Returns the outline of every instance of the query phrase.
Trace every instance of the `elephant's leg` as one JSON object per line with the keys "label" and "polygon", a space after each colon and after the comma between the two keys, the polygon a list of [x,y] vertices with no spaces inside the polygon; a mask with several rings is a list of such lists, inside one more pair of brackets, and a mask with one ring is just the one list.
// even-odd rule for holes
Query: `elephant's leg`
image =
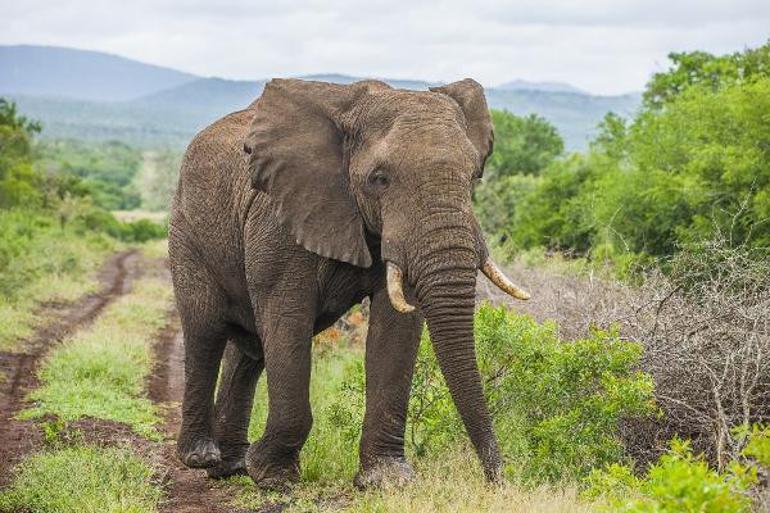
{"label": "elephant's leg", "polygon": [[[307,438],[312,425],[312,416],[309,398],[309,385],[311,362],[312,317],[305,315],[291,315],[286,312],[288,304],[281,304],[280,310],[272,309],[277,314],[270,316],[263,338],[265,365],[267,376],[269,403],[268,419],[263,436],[249,448],[246,458],[246,465],[249,474],[258,486],[271,489],[282,489],[299,479],[299,453]],[[290,299],[278,303],[291,303]]]}
{"label": "elephant's leg", "polygon": [[215,410],[215,424],[214,428],[215,438],[221,452],[221,463],[207,470],[209,477],[219,479],[239,474],[246,474],[245,457],[249,444],[247,437],[256,384],[265,364],[260,345],[254,336],[247,341],[253,349],[250,355],[240,350],[235,340],[231,339],[225,350],[217,395]]}
{"label": "elephant's leg", "polygon": [[208,468],[220,463],[221,454],[213,437],[212,421],[213,417],[213,398],[222,355],[227,339],[227,334],[224,321],[224,301],[216,286],[198,269],[189,269],[184,283],[177,287],[177,298],[184,338],[185,352],[185,382],[182,409],[182,420],[177,445],[177,452],[180,459],[185,465],[194,468]]}
{"label": "elephant's leg", "polygon": [[398,313],[392,307],[386,291],[383,287],[372,295],[371,313],[366,344],[365,366],[366,374],[366,408],[360,447],[360,469],[354,481],[358,487],[375,486],[387,479],[408,480],[414,475],[404,456],[404,435],[407,410],[422,321],[418,313],[406,314]]}

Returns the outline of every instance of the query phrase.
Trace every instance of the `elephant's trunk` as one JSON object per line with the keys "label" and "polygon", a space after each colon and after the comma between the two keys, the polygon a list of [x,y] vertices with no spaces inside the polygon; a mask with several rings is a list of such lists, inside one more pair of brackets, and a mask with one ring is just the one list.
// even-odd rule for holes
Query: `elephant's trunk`
{"label": "elephant's trunk", "polygon": [[489,412],[486,404],[476,359],[473,328],[476,277],[479,259],[475,245],[475,235],[468,222],[449,222],[442,228],[432,230],[423,237],[419,260],[410,260],[419,264],[410,267],[414,279],[416,295],[427,323],[438,361],[451,395],[482,464],[486,477],[490,480],[498,480],[501,470],[501,459]]}

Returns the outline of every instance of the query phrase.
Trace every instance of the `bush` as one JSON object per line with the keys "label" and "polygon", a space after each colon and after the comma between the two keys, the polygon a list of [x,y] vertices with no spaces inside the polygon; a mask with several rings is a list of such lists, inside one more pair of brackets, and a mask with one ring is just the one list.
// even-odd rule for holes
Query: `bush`
{"label": "bush", "polygon": [[68,139],[64,140],[42,141],[40,145],[41,160],[40,166],[59,177],[74,179],[80,183],[97,207],[107,210],[125,210],[139,208],[141,201],[135,182],[143,163],[143,156],[139,150],[119,141],[93,142],[86,142]]}
{"label": "bush", "polygon": [[167,237],[168,226],[164,224],[162,225],[146,219],[141,219],[136,221],[120,223],[120,230],[117,237],[123,241],[140,243],[156,239],[162,239]]}
{"label": "bush", "polygon": [[113,244],[103,235],[92,233],[85,237],[68,227],[62,228],[54,217],[43,213],[15,210],[0,210],[0,300],[14,300],[24,293],[29,286],[46,274],[51,277],[67,275],[74,276],[85,274],[94,264],[94,260],[102,257]]}
{"label": "bush", "polygon": [[535,114],[524,116],[518,116],[507,111],[491,110],[491,116],[495,132],[494,151],[488,160],[486,173],[492,178],[501,178],[513,175],[537,175],[550,164],[555,158],[564,152],[564,142],[555,127],[545,119]]}
{"label": "bush", "polygon": [[587,480],[588,488],[584,493],[585,498],[599,501],[599,509],[616,513],[692,512],[705,513],[749,513],[752,508],[751,488],[757,483],[757,472],[755,467],[734,462],[727,471],[721,473],[711,468],[703,458],[694,456],[689,443],[674,439],[671,444],[671,449],[641,478],[635,476],[630,467],[614,464],[602,470],[594,470]]}
{"label": "bush", "polygon": [[147,219],[141,219],[129,222],[120,222],[112,213],[99,209],[91,209],[81,216],[79,220],[87,230],[104,232],[117,239],[125,242],[134,243],[141,243],[156,239],[161,239],[167,237],[168,227],[166,223],[160,224]]}
{"label": "bush", "polygon": [[[555,324],[537,324],[529,317],[512,313],[504,309],[483,305],[476,314],[475,329],[478,359],[487,398],[507,464],[505,473],[511,478],[530,483],[552,482],[580,477],[588,473],[592,467],[623,459],[623,450],[617,435],[619,420],[627,416],[648,415],[654,411],[651,378],[635,370],[641,354],[641,345],[622,341],[615,331],[594,331],[588,338],[574,342],[563,342],[557,338]],[[407,445],[418,456],[435,455],[456,449],[458,443],[464,444],[467,437],[442,376],[426,331],[422,339],[416,367],[407,425]],[[362,408],[364,384],[364,369],[360,366],[350,370],[342,388],[341,417],[347,419],[351,417],[347,410]]]}

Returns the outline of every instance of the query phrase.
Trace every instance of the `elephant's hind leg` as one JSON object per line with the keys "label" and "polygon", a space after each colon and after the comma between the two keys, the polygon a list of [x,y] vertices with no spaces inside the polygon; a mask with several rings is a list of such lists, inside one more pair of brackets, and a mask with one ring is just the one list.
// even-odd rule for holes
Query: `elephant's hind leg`
{"label": "elephant's hind leg", "polygon": [[[205,267],[198,265],[193,257],[185,252],[175,258],[176,265],[172,267],[173,278],[184,338],[185,356],[185,383],[182,410],[182,421],[177,444],[177,454],[184,464],[193,468],[209,468],[219,463],[221,455],[213,436],[212,422],[213,418],[213,398],[222,355],[227,340],[226,309],[226,299],[214,280]],[[183,245],[174,244],[172,249],[177,253],[187,248]]]}
{"label": "elephant's hind leg", "polygon": [[225,350],[216,401],[214,434],[222,455],[220,464],[207,470],[209,477],[219,479],[235,475],[246,475],[245,456],[250,444],[247,437],[256,384],[264,367],[264,358],[261,352],[261,346],[254,336],[245,335],[250,340],[243,341],[259,352],[250,356],[238,348],[238,341],[231,339]]}

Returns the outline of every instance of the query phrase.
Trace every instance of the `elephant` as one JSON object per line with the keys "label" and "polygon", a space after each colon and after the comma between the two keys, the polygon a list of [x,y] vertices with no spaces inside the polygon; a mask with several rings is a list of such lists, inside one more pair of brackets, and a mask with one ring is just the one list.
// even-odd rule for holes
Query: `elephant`
{"label": "elephant", "polygon": [[[404,432],[412,378],[421,331],[426,323],[443,376],[488,481],[501,478],[501,456],[484,395],[475,354],[473,326],[476,276],[480,269],[500,288],[520,300],[530,297],[507,278],[493,262],[472,209],[472,191],[493,148],[493,128],[482,86],[471,78],[421,91],[395,89],[380,81],[366,80],[346,85],[291,79],[272,79],[252,104],[213,123],[194,137],[184,155],[170,219],[169,256],[174,289],[184,337],[185,383],[177,455],[187,467],[204,468],[215,478],[247,472],[258,486],[277,489],[299,480],[299,453],[313,425],[309,391],[312,338],[365,298],[370,299],[370,318],[365,344],[365,412],[359,447],[359,468],[353,482],[360,487],[377,486],[387,479],[410,479],[414,473],[404,454]],[[264,435],[250,446],[246,436],[256,383],[264,369],[267,375],[268,414]]]}

